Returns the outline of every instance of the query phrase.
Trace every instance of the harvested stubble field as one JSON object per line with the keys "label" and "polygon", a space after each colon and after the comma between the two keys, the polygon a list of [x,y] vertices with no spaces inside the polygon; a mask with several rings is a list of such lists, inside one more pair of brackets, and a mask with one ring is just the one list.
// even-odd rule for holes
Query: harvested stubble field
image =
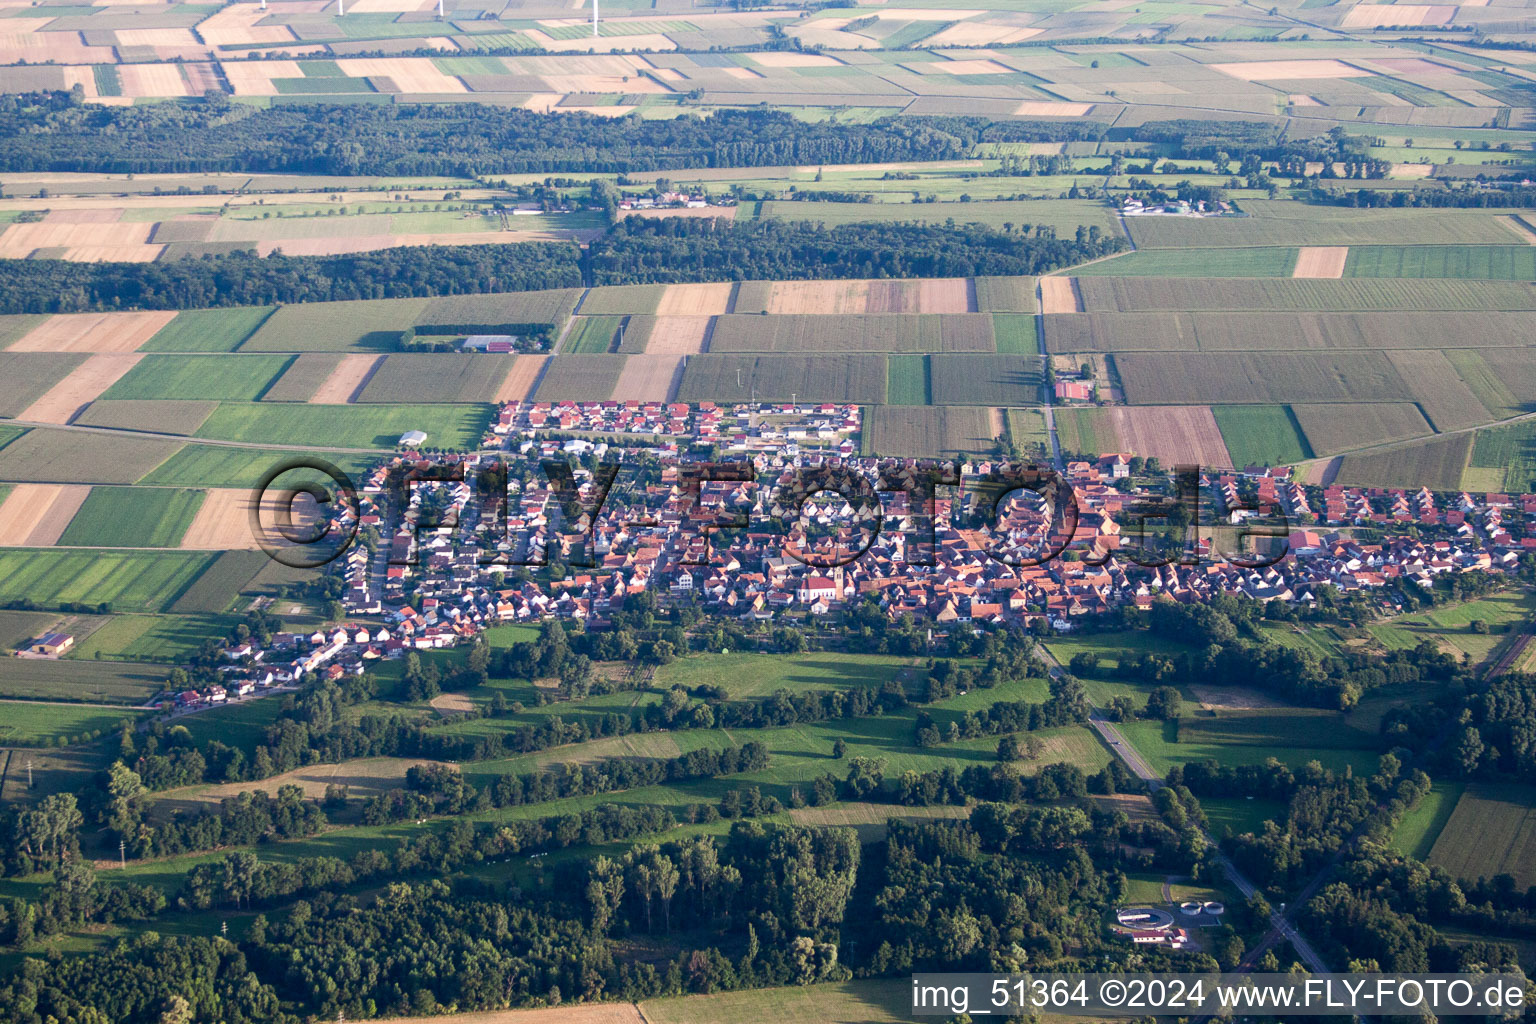
{"label": "harvested stubble field", "polygon": [[1529,313],[1469,310],[1465,312],[1191,312],[1107,312],[1078,315],[1047,315],[1044,320],[1048,349],[1054,353],[1154,351],[1167,352],[1229,352],[1259,349],[1271,352],[1297,352],[1331,350],[1441,350],[1446,348],[1513,349],[1524,353],[1528,345]]}
{"label": "harvested stubble field", "polygon": [[1114,356],[1129,404],[1141,405],[1231,404],[1282,404],[1292,401],[1315,403],[1355,401],[1409,401],[1413,395],[1386,354],[1378,352],[1311,353],[1247,351],[1220,354],[1127,352]]}
{"label": "harvested stubble field", "polygon": [[1430,853],[1429,863],[1443,868],[1456,877],[1472,880],[1508,873],[1513,876],[1519,890],[1536,882],[1536,799],[1530,787],[1504,784],[1472,783],[1466,788]]}
{"label": "harvested stubble field", "polygon": [[1267,466],[1287,465],[1309,457],[1312,453],[1296,422],[1284,406],[1239,406],[1217,406],[1212,412],[1233,461],[1227,464],[1239,469],[1252,465]]}
{"label": "harvested stubble field", "polygon": [[1292,201],[1245,200],[1246,217],[1184,217],[1146,216],[1128,219],[1129,229],[1138,249],[1243,246],[1304,246],[1508,244],[1512,235],[1497,219],[1503,210],[1418,208],[1358,209],[1333,206],[1314,206]]}
{"label": "harvested stubble field", "polygon": [[665,316],[634,315],[630,317],[618,350],[622,352],[642,351],[654,355],[694,355],[704,352],[713,332],[714,317],[687,315]]}
{"label": "harvested stubble field", "polygon": [[273,312],[274,307],[258,306],[221,309],[190,310],[177,313],[172,321],[139,348],[146,352],[231,352],[250,337]]}
{"label": "harvested stubble field", "polygon": [[995,448],[995,435],[1001,432],[993,421],[993,410],[983,408],[881,405],[869,410],[864,429],[866,433],[865,453],[896,457],[956,458],[962,455],[988,452]]}
{"label": "harvested stubble field", "polygon": [[671,355],[636,354],[625,357],[624,366],[610,397],[616,400],[672,401],[682,377],[682,357]]}
{"label": "harvested stubble field", "polygon": [[1126,313],[1137,312],[1270,311],[1299,312],[1352,311],[1512,311],[1536,309],[1536,285],[1522,281],[1417,280],[1358,278],[1330,280],[1287,278],[1219,278],[1095,277],[1078,280],[1077,285],[1088,312]]}
{"label": "harvested stubble field", "polygon": [[1085,310],[1083,297],[1080,293],[1075,279],[1057,276],[1047,276],[1040,279],[1040,298],[1041,312],[1047,314],[1081,313]]}
{"label": "harvested stubble field", "polygon": [[10,345],[8,352],[54,352],[121,353],[134,352],[169,324],[178,315],[173,312],[132,312],[128,313],[88,313],[55,315]]}
{"label": "harvested stubble field", "polygon": [[533,396],[537,401],[603,401],[611,398],[629,357],[620,355],[559,355],[551,358]]}
{"label": "harvested stubble field", "polygon": [[1290,407],[1314,454],[1318,456],[1326,456],[1377,443],[1408,439],[1432,434],[1433,430],[1416,405],[1405,403],[1351,403],[1347,404],[1300,404]]}
{"label": "harvested stubble field", "polygon": [[104,393],[103,397],[114,399],[178,399],[236,401],[255,401],[286,369],[292,357],[285,355],[203,355],[166,354],[141,356],[134,366]]}
{"label": "harvested stubble field", "polygon": [[132,484],[171,457],[183,444],[178,441],[89,433],[68,432],[37,428],[0,449],[0,480],[46,482]]}
{"label": "harvested stubble field", "polygon": [[513,358],[505,354],[473,353],[401,353],[386,356],[356,398],[361,403],[439,402],[443,403],[486,402],[493,400],[503,379],[512,366]]}
{"label": "harvested stubble field", "polygon": [[1009,312],[1036,313],[1036,279],[1031,277],[979,277],[974,279],[976,307],[981,312]]}
{"label": "harvested stubble field", "polygon": [[978,405],[1008,407],[1031,405],[1038,401],[1042,381],[1038,359],[1027,356],[992,354],[937,354],[929,357],[930,397],[933,405]]}
{"label": "harvested stubble field", "polygon": [[0,504],[0,547],[43,547],[55,544],[75,514],[85,502],[91,490],[90,486],[55,484],[19,483],[11,487]]}
{"label": "harvested stubble field", "polygon": [[0,552],[0,602],[27,598],[45,607],[67,602],[111,603],[116,611],[160,611],[176,600],[213,559],[209,554],[173,551],[132,552],[56,549],[13,549]]}
{"label": "harvested stubble field", "polygon": [[1304,246],[1299,251],[1297,262],[1292,274],[1293,278],[1334,279],[1342,277],[1347,260],[1348,246],[1328,246],[1324,247]]}
{"label": "harvested stubble field", "polygon": [[654,311],[660,316],[705,316],[732,312],[732,303],[737,286],[731,282],[667,285]]}
{"label": "harvested stubble field", "polygon": [[91,403],[73,420],[74,424],[174,435],[190,435],[196,432],[218,406],[218,402],[191,400],[98,400]]}
{"label": "harvested stubble field", "polygon": [[773,282],[766,303],[766,312],[773,314],[816,314],[963,313],[976,311],[977,306],[974,288],[967,278],[916,280],[826,280]]}
{"label": "harvested stubble field", "polygon": [[[306,402],[313,396],[322,383],[329,379],[346,356],[341,353],[315,352],[296,355],[284,371],[262,395],[262,400],[270,402]],[[380,357],[365,355],[361,358],[374,359]]]}
{"label": "harvested stubble field", "polygon": [[710,400],[726,402],[749,401],[755,395],[757,401],[849,402],[864,404],[884,404],[886,396],[886,356],[867,352],[829,356],[807,355],[723,355],[708,353],[690,358],[676,400],[687,402]]}
{"label": "harvested stubble field", "polygon": [[47,314],[0,314],[0,350],[5,349],[49,318]]}
{"label": "harvested stubble field", "polygon": [[71,353],[14,353],[0,351],[0,416],[14,417],[31,407],[87,360],[87,356]]}
{"label": "harvested stubble field", "polygon": [[1157,457],[1164,466],[1191,464],[1214,468],[1234,467],[1233,459],[1209,406],[1167,406],[1163,407],[1115,407],[1099,410],[1112,437],[1116,439],[1115,451],[1130,452],[1146,457]]}
{"label": "harvested stubble field", "polygon": [[991,317],[983,314],[932,314],[901,316],[856,314],[819,316],[788,314],[772,316],[734,314],[717,317],[709,345],[711,353],[754,352],[790,353],[795,352],[961,352],[976,353],[996,351]]}
{"label": "harvested stubble field", "polygon": [[56,542],[62,546],[111,547],[176,547],[204,500],[200,490],[144,487],[102,487],[92,488],[88,497]]}
{"label": "harvested stubble field", "polygon": [[395,349],[401,332],[419,322],[432,300],[424,298],[393,299],[291,304],[278,308],[240,348],[241,352],[370,351],[391,351]]}
{"label": "harvested stubble field", "polygon": [[1459,490],[1473,444],[1473,433],[1463,433],[1378,451],[1343,456],[1336,477],[1337,483],[1416,489],[1424,486],[1435,490]]}
{"label": "harvested stubble field", "polygon": [[335,368],[323,379],[307,401],[312,404],[342,404],[356,402],[367,385],[387,357],[368,354],[344,354]]}
{"label": "harvested stubble field", "polygon": [[250,525],[251,492],[243,488],[216,488],[206,491],[204,499],[191,523],[181,536],[179,547],[191,550],[226,550],[251,549],[259,547]]}

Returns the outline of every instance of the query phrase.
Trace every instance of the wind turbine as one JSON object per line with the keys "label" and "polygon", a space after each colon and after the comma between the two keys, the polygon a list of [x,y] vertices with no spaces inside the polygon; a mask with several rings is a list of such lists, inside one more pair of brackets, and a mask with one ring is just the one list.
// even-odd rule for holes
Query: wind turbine
{"label": "wind turbine", "polygon": [[599,31],[598,27],[599,21],[599,0],[593,0],[593,17],[592,21],[593,31],[593,39],[599,38]]}

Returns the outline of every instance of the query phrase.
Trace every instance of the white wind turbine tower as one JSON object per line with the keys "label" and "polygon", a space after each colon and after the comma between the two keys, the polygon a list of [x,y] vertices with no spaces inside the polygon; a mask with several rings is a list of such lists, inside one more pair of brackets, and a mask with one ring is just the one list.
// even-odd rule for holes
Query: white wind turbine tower
{"label": "white wind turbine tower", "polygon": [[438,0],[438,15],[439,19],[445,19],[444,4],[444,0]]}
{"label": "white wind turbine tower", "polygon": [[592,21],[593,31],[593,39],[599,38],[599,31],[598,27],[599,21],[599,0],[592,0],[593,4],[593,17]]}

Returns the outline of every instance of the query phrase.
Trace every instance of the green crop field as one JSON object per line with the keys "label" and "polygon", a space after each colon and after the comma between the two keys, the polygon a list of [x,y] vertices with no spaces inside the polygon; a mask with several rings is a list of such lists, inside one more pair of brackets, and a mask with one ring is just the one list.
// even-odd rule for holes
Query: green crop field
{"label": "green crop field", "polygon": [[[705,354],[689,358],[676,400],[684,402],[706,400],[726,402],[749,401],[754,394],[759,401],[847,402],[865,404],[882,404],[886,399],[886,356],[877,354],[853,353],[833,356],[735,355]],[[541,386],[538,397],[545,398],[545,388]]]}
{"label": "green crop field", "polygon": [[52,624],[58,621],[59,617],[56,613],[7,610],[0,610],[0,652],[7,653],[47,631]]}
{"label": "green crop field", "polygon": [[212,401],[178,400],[98,400],[86,407],[71,423],[78,425],[109,427],[118,429],[177,435],[194,434],[219,404]]}
{"label": "green crop field", "polygon": [[796,353],[875,352],[989,353],[995,351],[991,316],[976,314],[841,314],[819,315],[783,314],[774,315],[728,314],[717,317],[710,343],[710,353],[723,354],[746,352]]}
{"label": "green crop field", "polygon": [[1456,434],[1419,443],[1403,445],[1384,450],[1344,455],[1336,477],[1337,483],[1415,489],[1426,486],[1434,490],[1459,490],[1472,447],[1473,434]]}
{"label": "green crop field", "polygon": [[48,319],[47,314],[0,314],[0,351],[25,335]]}
{"label": "green crop field", "polygon": [[1434,432],[1416,405],[1405,403],[1357,403],[1353,404],[1333,404],[1293,405],[1291,411],[1310,449],[1309,455],[1325,456],[1373,444],[1424,436]]}
{"label": "green crop field", "polygon": [[1243,204],[1247,217],[1141,217],[1128,219],[1130,233],[1138,248],[1173,248],[1275,246],[1507,244],[1515,235],[1498,221],[1494,211],[1479,209],[1395,208],[1373,209],[1310,205],[1287,201],[1247,200]]}
{"label": "green crop field", "polygon": [[[318,451],[290,451],[207,445],[189,443],[137,481],[141,484],[163,486],[254,487],[269,470],[293,460],[322,459],[359,481],[362,472],[378,460],[377,456]],[[0,450],[0,478],[4,478],[5,466],[4,450]]]}
{"label": "green crop field", "polygon": [[247,401],[256,400],[286,368],[291,357],[281,355],[259,356],[227,355],[165,355],[148,355],[101,396],[110,399],[181,399]]}
{"label": "green crop field", "polygon": [[885,405],[870,409],[864,427],[866,436],[865,447],[868,453],[896,457],[953,458],[968,454],[985,454],[994,451],[996,433],[992,410],[983,408]]}
{"label": "green crop field", "polygon": [[[1523,356],[1527,340],[1528,313],[1501,311],[1425,312],[1279,312],[1103,312],[1047,315],[1044,319],[1048,349],[1055,353],[1143,351],[1228,353],[1249,350],[1302,353],[1308,351],[1355,350],[1439,350],[1458,347],[1477,348],[1496,356],[1503,349]],[[1100,303],[1117,301],[1116,295],[1099,295]]]}
{"label": "green crop field", "polygon": [[296,356],[281,375],[271,385],[262,396],[262,401],[275,402],[305,402],[314,396],[320,386],[340,364],[344,354],[329,352],[306,352]]}
{"label": "green crop field", "polygon": [[15,353],[0,351],[0,416],[16,417],[51,388],[84,362],[87,356],[75,353],[31,352]]}
{"label": "green crop field", "polygon": [[573,288],[487,294],[451,295],[431,299],[414,324],[425,333],[434,333],[430,328],[446,333],[516,333],[519,327],[531,325],[562,325],[569,315],[581,291]]}
{"label": "green crop field", "polygon": [[893,354],[887,358],[887,388],[886,399],[891,405],[922,406],[930,403],[929,358],[924,354]]}
{"label": "green crop field", "polygon": [[227,610],[240,592],[253,583],[258,573],[267,567],[281,564],[273,562],[264,551],[237,550],[221,552],[168,609],[174,613],[215,613]]}
{"label": "green crop field", "polygon": [[222,404],[196,434],[201,438],[280,444],[309,445],[335,445],[343,447],[395,449],[403,432],[422,429],[433,447],[464,449],[476,447],[486,432],[493,409],[491,405],[312,405],[232,404]]}
{"label": "green crop field", "polygon": [[180,540],[202,503],[204,495],[200,490],[163,488],[95,486],[57,542],[62,546],[131,547],[174,547]]}
{"label": "green crop field", "polygon": [[1090,454],[1116,449],[1118,445],[1118,434],[1108,421],[1106,412],[1100,409],[1080,408],[1059,408],[1053,411],[1059,443],[1064,451],[1075,453]]}
{"label": "green crop field", "polygon": [[1478,431],[1472,450],[1469,467],[1463,479],[1463,486],[1473,486],[1477,490],[1528,493],[1536,489],[1536,423],[1524,422],[1512,426]]}
{"label": "green crop field", "polygon": [[665,290],[666,285],[624,285],[592,288],[582,303],[580,311],[582,315],[641,314],[655,313]]}
{"label": "green crop field", "polygon": [[1114,356],[1129,404],[1238,404],[1333,403],[1349,401],[1408,401],[1413,395],[1386,354],[1372,351],[1304,353],[1265,351],[1228,352],[1215,356],[1199,353],[1124,352]]}
{"label": "green crop field", "polygon": [[27,598],[45,607],[66,603],[110,603],[115,611],[161,611],[173,602],[213,560],[213,554],[170,550],[152,552],[67,550],[63,549],[7,549],[0,552],[0,602]]}
{"label": "green crop field", "polygon": [[1429,793],[1411,810],[1404,815],[1392,836],[1390,847],[1396,853],[1422,861],[1427,861],[1435,844],[1443,832],[1465,789],[1465,784],[1453,781],[1439,781],[1434,783]]}
{"label": "green crop field", "polygon": [[1506,383],[1494,370],[1480,352],[1467,349],[1450,349],[1443,353],[1457,375],[1467,386],[1476,400],[1486,409],[1490,416],[1501,419],[1510,418],[1531,410],[1531,403],[1523,402],[1512,393]]}
{"label": "green crop field", "polygon": [[1285,465],[1313,456],[1289,409],[1285,406],[1271,405],[1267,406],[1213,406],[1212,412],[1235,466],[1240,467],[1251,465],[1270,466]]}
{"label": "green crop field", "polygon": [[1250,247],[1227,249],[1195,248],[1140,250],[1073,268],[1069,273],[1080,278],[1103,276],[1116,277],[1148,276],[1153,277],[1288,278],[1295,266],[1299,250],[1294,247]]}
{"label": "green crop field", "polygon": [[367,351],[386,352],[396,350],[401,332],[418,322],[432,300],[421,298],[405,298],[293,304],[283,306],[271,315],[254,334],[240,346],[242,352]]}
{"label": "green crop field", "polygon": [[848,223],[904,222],[941,225],[951,220],[957,224],[975,223],[1001,229],[1010,224],[1018,231],[1042,227],[1053,229],[1058,236],[1071,237],[1079,226],[1099,227],[1106,235],[1123,236],[1115,210],[1100,203],[1084,200],[1060,200],[1047,203],[1028,200],[977,203],[955,202],[915,203],[859,203],[782,200],[762,202],[760,218],[818,222],[830,227]]}
{"label": "green crop field", "polygon": [[930,357],[931,401],[936,405],[1024,406],[1039,402],[1042,379],[1039,359],[1032,356],[994,354],[939,354]]}
{"label": "green crop field", "polygon": [[489,402],[493,399],[501,382],[512,366],[512,357],[504,354],[470,353],[401,353],[387,356],[357,397],[360,403],[440,402],[445,403]]}
{"label": "green crop field", "polygon": [[621,355],[558,355],[550,360],[533,396],[537,401],[602,401],[611,398],[628,357]]}
{"label": "green crop field", "polygon": [[1417,246],[1351,246],[1343,273],[1348,277],[1452,278],[1525,281],[1536,280],[1536,247],[1524,245],[1452,245],[1433,244]]}
{"label": "green crop field", "polygon": [[998,314],[993,317],[996,348],[999,353],[1024,355],[1039,352],[1035,316],[1023,314]]}
{"label": "green crop field", "polygon": [[232,352],[254,333],[273,312],[274,307],[258,306],[182,311],[139,349],[145,352]]}
{"label": "green crop field", "polygon": [[[133,706],[141,705],[163,690],[167,673],[166,666],[123,662],[6,658],[0,665],[0,698],[114,704]],[[57,620],[57,615],[50,615],[49,620]]]}
{"label": "green crop field", "polygon": [[1428,861],[1459,878],[1475,880],[1506,873],[1514,877],[1518,890],[1536,883],[1536,791],[1526,786],[1474,782],[1467,785],[1431,848]]}
{"label": "green crop field", "polygon": [[1295,311],[1361,311],[1390,312],[1410,310],[1522,311],[1536,309],[1536,286],[1526,282],[1448,280],[1356,279],[1117,277],[1090,277],[1078,282],[1078,290],[1087,312]]}
{"label": "green crop field", "polygon": [[977,277],[974,282],[977,309],[982,312],[1004,312],[1034,314],[1038,307],[1036,296],[1037,280],[1032,277]]}
{"label": "green crop field", "polygon": [[182,446],[180,441],[64,431],[35,428],[0,449],[0,480],[41,482],[126,484],[135,482],[172,456]]}
{"label": "green crop field", "polygon": [[561,346],[561,352],[569,354],[598,354],[610,352],[617,334],[625,318],[617,315],[579,317]]}

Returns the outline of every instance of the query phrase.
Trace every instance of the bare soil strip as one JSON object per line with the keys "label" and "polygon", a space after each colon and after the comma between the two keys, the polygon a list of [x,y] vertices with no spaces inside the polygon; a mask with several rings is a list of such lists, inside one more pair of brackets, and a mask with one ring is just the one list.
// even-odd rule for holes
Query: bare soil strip
{"label": "bare soil strip", "polygon": [[640,354],[628,356],[611,396],[615,400],[670,401],[676,393],[682,374],[682,356]]}
{"label": "bare soil strip", "polygon": [[494,401],[499,403],[527,400],[537,382],[546,363],[551,357],[546,355],[530,354],[522,354],[515,357],[512,367],[501,383],[494,397]]}
{"label": "bare soil strip", "polygon": [[349,354],[344,356],[315,392],[308,400],[308,404],[343,404],[354,403],[358,396],[385,359],[384,355]]}
{"label": "bare soil strip", "polygon": [[1337,279],[1342,278],[1346,264],[1349,250],[1347,246],[1326,246],[1324,247],[1301,247],[1292,277],[1299,278]]}
{"label": "bare soil strip", "polygon": [[1528,244],[1536,244],[1536,229],[1521,215],[1511,215],[1498,218],[1500,222],[1510,229]]}
{"label": "bare soil strip", "polygon": [[23,484],[16,484],[0,507],[0,546],[50,546],[55,544],[90,493],[90,485]]}
{"label": "bare soil strip", "polygon": [[94,354],[21,413],[17,420],[57,424],[67,424],[87,405],[98,397],[135,366],[143,358],[141,354]]}
{"label": "bare soil strip", "polygon": [[8,350],[14,352],[61,352],[124,353],[133,352],[167,325],[176,315],[174,311],[154,312],[59,314],[51,317],[12,344]]}
{"label": "bare soil strip", "polygon": [[1047,314],[1084,312],[1084,307],[1075,278],[1052,276],[1040,277],[1042,313]]}

